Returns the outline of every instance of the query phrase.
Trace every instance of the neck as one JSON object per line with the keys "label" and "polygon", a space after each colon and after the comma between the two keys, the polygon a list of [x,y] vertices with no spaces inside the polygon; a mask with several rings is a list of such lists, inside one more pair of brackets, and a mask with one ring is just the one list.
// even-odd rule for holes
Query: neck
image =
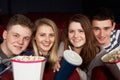
{"label": "neck", "polygon": [[100,44],[102,48],[103,46],[103,48],[109,45],[110,41],[109,39],[107,42],[107,43]]}
{"label": "neck", "polygon": [[39,51],[40,56],[41,55],[45,55],[44,56],[48,55],[48,52],[43,51]]}
{"label": "neck", "polygon": [[80,54],[80,53],[82,49],[83,48],[79,47],[81,48],[73,47],[73,49],[76,53]]}

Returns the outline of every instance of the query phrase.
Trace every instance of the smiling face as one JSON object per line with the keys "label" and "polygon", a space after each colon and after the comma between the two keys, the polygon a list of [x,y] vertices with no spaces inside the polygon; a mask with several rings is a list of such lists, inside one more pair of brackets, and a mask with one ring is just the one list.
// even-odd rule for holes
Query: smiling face
{"label": "smiling face", "polygon": [[4,46],[2,48],[4,52],[7,56],[17,55],[24,51],[27,47],[30,41],[32,33],[30,29],[27,27],[26,27],[19,25],[13,25],[8,31],[4,31],[3,33],[4,43],[3,41]]}
{"label": "smiling face", "polygon": [[39,52],[40,50],[43,54],[47,54],[52,47],[55,41],[55,33],[51,27],[51,26],[44,24],[42,25],[40,25],[37,30],[35,37],[35,39]]}
{"label": "smiling face", "polygon": [[69,40],[72,45],[77,48],[81,48],[85,43],[86,41],[85,34],[83,28],[82,28],[80,23],[78,22],[71,22],[69,26],[68,33]]}
{"label": "smiling face", "polygon": [[114,31],[115,24],[114,22],[113,26],[111,20],[103,20],[101,21],[97,20],[93,20],[92,23],[93,27],[93,31],[95,35],[95,36],[100,44],[103,46],[107,46],[110,42],[110,35],[112,31],[113,29]]}

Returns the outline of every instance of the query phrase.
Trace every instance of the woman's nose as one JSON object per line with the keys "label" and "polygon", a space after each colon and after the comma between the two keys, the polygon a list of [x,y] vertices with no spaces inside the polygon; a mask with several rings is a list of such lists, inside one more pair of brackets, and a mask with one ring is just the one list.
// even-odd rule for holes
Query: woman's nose
{"label": "woman's nose", "polygon": [[78,33],[76,31],[74,34],[74,37],[77,37],[78,35]]}
{"label": "woman's nose", "polygon": [[48,36],[46,36],[45,41],[50,41],[50,37]]}

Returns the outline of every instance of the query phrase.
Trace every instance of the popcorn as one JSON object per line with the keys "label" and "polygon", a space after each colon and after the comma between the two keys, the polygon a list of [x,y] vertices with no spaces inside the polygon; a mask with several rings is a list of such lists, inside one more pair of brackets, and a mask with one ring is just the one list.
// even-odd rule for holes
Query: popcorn
{"label": "popcorn", "polygon": [[110,52],[104,55],[101,59],[105,64],[108,68],[112,74],[116,79],[114,80],[120,80],[120,46],[116,48]]}
{"label": "popcorn", "polygon": [[107,56],[104,61],[107,62],[111,62],[109,63],[114,62],[118,62],[116,61],[120,60],[120,49],[117,50],[112,52],[112,54]]}
{"label": "popcorn", "polygon": [[33,61],[44,60],[45,58],[41,56],[15,56],[17,57],[13,57],[12,60],[13,60],[26,61]]}

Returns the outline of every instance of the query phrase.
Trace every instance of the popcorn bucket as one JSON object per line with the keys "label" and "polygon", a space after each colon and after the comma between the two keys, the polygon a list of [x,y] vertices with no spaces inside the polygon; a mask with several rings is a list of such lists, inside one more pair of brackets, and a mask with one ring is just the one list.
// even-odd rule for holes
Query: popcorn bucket
{"label": "popcorn bucket", "polygon": [[101,58],[102,60],[109,69],[113,75],[116,79],[116,80],[120,80],[120,47],[117,47],[117,48],[106,54]]}
{"label": "popcorn bucket", "polygon": [[[39,56],[39,59],[35,59],[37,57],[38,58],[38,56],[35,57],[35,56],[17,56],[17,57],[15,57],[12,59],[13,75],[14,76],[14,80],[42,80],[42,77],[43,77],[44,68],[46,60],[44,57],[41,57]],[[33,59],[32,61],[31,59]],[[33,58],[34,57],[34,59]],[[28,59],[27,58],[28,58]],[[30,59],[31,58],[31,59]]]}

